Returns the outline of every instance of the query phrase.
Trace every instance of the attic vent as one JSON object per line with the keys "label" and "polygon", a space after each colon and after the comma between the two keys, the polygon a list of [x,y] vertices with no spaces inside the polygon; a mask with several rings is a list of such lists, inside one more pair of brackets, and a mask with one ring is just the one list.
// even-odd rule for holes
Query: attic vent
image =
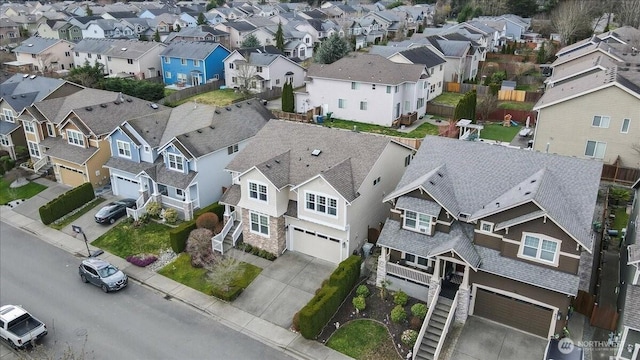
{"label": "attic vent", "polygon": [[240,103],[236,103],[235,105],[237,108],[241,108],[241,104]]}
{"label": "attic vent", "polygon": [[25,74],[24,73],[23,78],[25,78],[29,77],[29,74]]}
{"label": "attic vent", "polygon": [[429,183],[434,186],[435,186],[435,183],[434,182],[430,180]]}
{"label": "attic vent", "polygon": [[209,128],[213,130],[214,128],[215,130],[215,126],[211,125],[209,125]]}
{"label": "attic vent", "polygon": [[188,138],[189,136],[189,134],[184,134],[184,136]]}
{"label": "attic vent", "polygon": [[220,114],[221,113],[220,110],[217,109],[213,111],[217,114]]}
{"label": "attic vent", "polygon": [[119,105],[120,103],[120,101],[116,100],[113,102],[115,105]]}
{"label": "attic vent", "polygon": [[249,101],[245,102],[249,105],[252,103]]}
{"label": "attic vent", "polygon": [[315,149],[311,152],[312,157],[313,156],[317,156],[316,157],[320,155],[322,151],[323,150]]}
{"label": "attic vent", "polygon": [[270,164],[266,164],[266,166],[267,168],[271,168],[271,165]]}
{"label": "attic vent", "polygon": [[11,97],[12,99],[16,99],[18,97],[16,95],[12,95]]}
{"label": "attic vent", "polygon": [[202,133],[202,131],[203,130],[199,129],[195,131],[197,131],[197,133]]}
{"label": "attic vent", "polygon": [[158,109],[159,108],[157,104],[153,103],[152,104],[151,102],[150,107],[154,109]]}
{"label": "attic vent", "polygon": [[225,108],[227,111],[231,111],[232,110],[231,107],[227,107]]}
{"label": "attic vent", "polygon": [[33,44],[30,43],[26,45],[29,47],[33,47]]}
{"label": "attic vent", "polygon": [[32,75],[28,78],[33,79],[34,79],[38,76],[36,75]]}
{"label": "attic vent", "polygon": [[534,183],[538,180],[534,179],[533,179],[529,182],[532,183]]}
{"label": "attic vent", "polygon": [[121,48],[121,51],[126,51],[127,49],[128,48],[125,47]]}
{"label": "attic vent", "polygon": [[467,219],[469,216],[469,214],[464,213],[460,213],[459,216],[460,219]]}
{"label": "attic vent", "polygon": [[437,171],[437,175],[442,178],[443,177],[442,173],[438,172]]}
{"label": "attic vent", "polygon": [[100,104],[101,109],[102,108],[106,108],[107,106],[107,104]]}
{"label": "attic vent", "polygon": [[85,110],[88,111],[92,111],[92,107],[86,107]]}
{"label": "attic vent", "polygon": [[27,96],[25,94],[21,94],[20,96],[21,98],[25,98]]}
{"label": "attic vent", "polygon": [[281,161],[276,159],[275,161],[277,164],[281,163],[279,162]]}
{"label": "attic vent", "polygon": [[523,194],[525,195],[530,195],[531,193],[532,192],[528,191]]}
{"label": "attic vent", "polygon": [[132,102],[132,99],[131,98],[127,98],[126,101],[130,103]]}

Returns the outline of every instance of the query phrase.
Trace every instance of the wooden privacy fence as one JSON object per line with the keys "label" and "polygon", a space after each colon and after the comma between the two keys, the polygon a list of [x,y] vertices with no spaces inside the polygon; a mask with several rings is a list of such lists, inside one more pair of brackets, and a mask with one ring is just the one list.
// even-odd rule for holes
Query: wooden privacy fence
{"label": "wooden privacy fence", "polygon": [[322,107],[319,106],[314,108],[310,109],[305,113],[302,114],[298,113],[293,113],[285,112],[278,110],[271,110],[274,116],[279,119],[298,122],[311,123],[315,122],[314,116],[322,114]]}
{"label": "wooden privacy fence", "polygon": [[420,146],[422,142],[423,139],[419,138],[408,138],[391,136],[391,138],[397,142],[408,146],[413,148],[417,150]]}
{"label": "wooden privacy fence", "polygon": [[166,104],[167,103],[174,103],[199,94],[211,91],[218,90],[220,87],[220,82],[216,80],[211,82],[204,84],[183,89],[171,94],[168,96],[160,100],[160,103]]}
{"label": "wooden privacy fence", "polygon": [[596,304],[591,315],[590,320],[590,325],[593,326],[611,331],[616,331],[617,325],[619,314],[615,307],[610,305],[606,306],[601,306]]}
{"label": "wooden privacy fence", "polygon": [[595,296],[579,289],[577,296],[572,300],[572,304],[574,311],[584,315],[590,318],[594,308],[595,304]]}
{"label": "wooden privacy fence", "polygon": [[537,118],[537,112],[533,111],[516,110],[508,109],[497,109],[490,113],[489,112],[487,119],[482,120],[489,121],[487,120],[503,121],[506,115],[509,114],[511,115],[513,121],[517,122],[520,126],[525,126],[527,117],[531,118],[530,119],[530,125],[531,127],[535,126]]}
{"label": "wooden privacy fence", "polygon": [[466,93],[475,89],[478,95],[486,95],[489,90],[489,86],[474,84],[463,83],[449,82],[444,82],[444,90],[447,92]]}
{"label": "wooden privacy fence", "polygon": [[440,116],[447,118],[452,118],[454,115],[455,108],[454,106],[438,104],[428,103],[427,106],[427,113]]}
{"label": "wooden privacy fence", "polygon": [[628,185],[632,184],[640,178],[640,169],[627,167],[619,166],[619,158],[617,158],[614,164],[604,164],[602,169],[601,180],[616,182]]}
{"label": "wooden privacy fence", "polygon": [[499,90],[498,93],[498,100],[501,101],[514,101],[523,102],[525,101],[526,91],[518,90]]}

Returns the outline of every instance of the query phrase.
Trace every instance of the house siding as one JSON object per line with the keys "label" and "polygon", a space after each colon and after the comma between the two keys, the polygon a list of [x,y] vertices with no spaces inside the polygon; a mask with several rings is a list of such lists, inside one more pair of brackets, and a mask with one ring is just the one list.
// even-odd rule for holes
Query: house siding
{"label": "house siding", "polygon": [[[640,154],[633,150],[633,145],[637,143],[640,136],[640,99],[614,86],[582,96],[540,109],[536,129],[533,148],[537,151],[546,151],[549,143],[547,152],[582,158],[589,158],[585,153],[587,140],[607,143],[603,160],[606,163],[611,164],[620,156],[621,166],[640,167]],[[592,127],[594,115],[610,116],[610,123],[608,128]],[[626,118],[631,119],[628,133],[621,133],[622,121]],[[615,98],[615,106],[602,106],[611,102]]]}
{"label": "house siding", "polygon": [[109,173],[108,169],[102,167],[111,156],[109,144],[106,140],[99,141],[99,148],[98,152],[93,155],[87,162],[86,167],[88,172],[89,182],[91,182],[94,188],[100,187],[106,185],[109,181]]}
{"label": "house siding", "polygon": [[[134,162],[139,163],[140,161],[140,149],[136,147],[136,145],[130,140],[128,136],[123,133],[120,128],[110,135],[110,146],[112,157],[115,157]],[[129,144],[131,153],[131,158],[128,158],[119,154],[117,144],[118,140]]]}
{"label": "house siding", "polygon": [[[278,204],[276,198],[277,190],[258,170],[253,170],[240,177],[241,185],[241,199],[238,204],[239,207],[256,211],[270,216],[271,217],[277,217],[283,214],[278,212],[277,207]],[[267,186],[267,202],[265,202],[249,198],[248,185],[251,180],[263,184]]]}
{"label": "house siding", "polygon": [[[322,178],[317,178],[300,187],[297,192],[298,196],[297,205],[298,203],[298,218],[310,222],[315,222],[325,224],[329,226],[341,229],[345,229],[347,225],[347,211],[349,211],[344,198]],[[329,215],[315,212],[306,208],[306,193],[311,193],[337,199],[337,215],[336,217]]]}

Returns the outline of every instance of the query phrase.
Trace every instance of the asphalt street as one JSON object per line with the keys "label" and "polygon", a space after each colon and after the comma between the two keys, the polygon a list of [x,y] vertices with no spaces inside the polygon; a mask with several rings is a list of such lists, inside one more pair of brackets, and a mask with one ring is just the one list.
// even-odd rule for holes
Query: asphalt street
{"label": "asphalt street", "polygon": [[158,293],[133,282],[121,292],[105,294],[97,287],[82,283],[79,278],[77,269],[81,259],[43,242],[30,234],[0,222],[0,304],[20,304],[48,325],[49,333],[44,339],[42,348],[60,355],[70,346],[74,354],[86,353],[81,359],[290,359],[285,354],[221,324],[209,317],[178,301],[167,299]]}

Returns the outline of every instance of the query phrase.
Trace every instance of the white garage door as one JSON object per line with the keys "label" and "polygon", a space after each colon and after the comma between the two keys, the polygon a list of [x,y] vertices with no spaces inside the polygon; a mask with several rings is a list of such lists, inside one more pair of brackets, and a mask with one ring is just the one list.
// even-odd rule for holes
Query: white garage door
{"label": "white garage door", "polygon": [[328,237],[324,235],[302,229],[293,226],[292,239],[291,243],[294,251],[300,252],[309,255],[335,263],[339,263],[341,250],[340,245],[340,240],[335,238]]}
{"label": "white garage door", "polygon": [[114,176],[115,183],[112,187],[114,194],[121,197],[137,199],[140,195],[139,190],[139,182],[131,179],[119,176]]}

